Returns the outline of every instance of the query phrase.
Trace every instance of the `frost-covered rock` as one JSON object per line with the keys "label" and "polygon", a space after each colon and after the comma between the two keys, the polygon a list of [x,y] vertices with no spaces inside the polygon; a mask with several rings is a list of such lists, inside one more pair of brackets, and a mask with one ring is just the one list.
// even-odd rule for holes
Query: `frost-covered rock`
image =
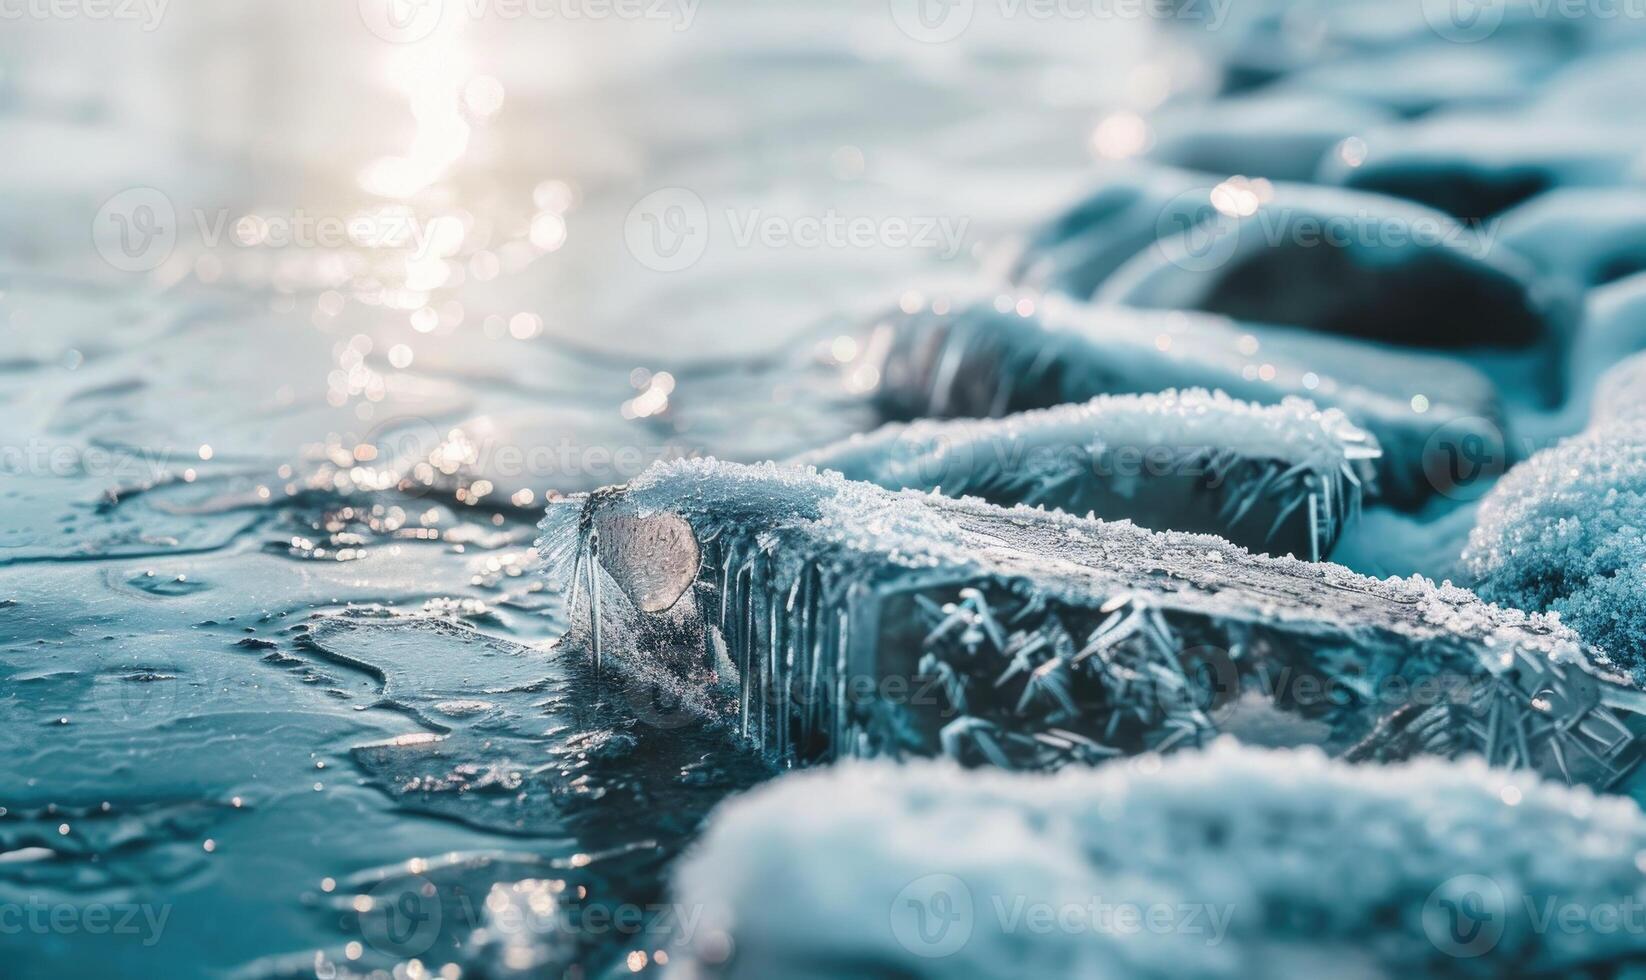
{"label": "frost-covered rock", "polygon": [[[1585,432],[1542,451],[1510,470],[1483,500],[1463,560],[1479,592],[1489,599],[1523,608],[1553,611],[1637,678],[1646,682],[1646,427],[1641,418],[1639,388],[1624,394],[1610,392],[1597,405],[1600,421]],[[1618,384],[1636,381],[1643,375],[1638,359],[1610,380]]]}
{"label": "frost-covered rock", "polygon": [[1260,752],[1220,743],[1207,752],[1044,775],[968,772],[945,765],[852,764],[787,776],[724,805],[674,876],[674,900],[702,914],[671,962],[671,976],[728,978],[879,976],[918,978],[1069,978],[1505,976],[1616,975],[1639,962],[1646,925],[1646,817],[1632,800],[1603,798],[1468,762],[1423,761],[1384,768],[1352,768],[1307,751]]}
{"label": "frost-covered rock", "polygon": [[[1175,5],[1182,13],[1167,20],[1177,39],[1209,49],[1210,59],[1220,71],[1223,92],[1244,92],[1264,86],[1315,93],[1340,91],[1353,98],[1377,102],[1413,115],[1450,104],[1511,104],[1528,96],[1534,80],[1569,57],[1584,40],[1584,25],[1567,10],[1540,0],[1505,0],[1479,10],[1436,3],[1391,4],[1384,0],[1343,0],[1303,4],[1274,0],[1218,5],[1185,0]],[[1621,32],[1620,18],[1610,17],[1593,26],[1599,36],[1610,38]],[[1449,16],[1464,18],[1454,32]],[[1220,18],[1211,31],[1209,10]]]}
{"label": "frost-covered rock", "polygon": [[1292,395],[1338,410],[1376,438],[1384,453],[1378,464],[1379,499],[1412,508],[1452,485],[1449,468],[1464,447],[1483,447],[1466,458],[1482,460],[1482,478],[1500,472],[1505,456],[1504,424],[1495,387],[1475,370],[1451,358],[1419,356],[1380,346],[1296,330],[1239,323],[1212,315],[1087,306],[1044,300],[1027,317],[986,303],[959,303],[940,312],[895,313],[876,320],[841,369],[850,382],[868,378],[881,413],[887,420],[994,416],[1113,395],[1199,387],[1260,404],[1277,404]]}
{"label": "frost-covered rock", "polygon": [[804,454],[793,461],[893,489],[920,489],[983,499],[995,504],[1043,506],[1109,520],[1126,519],[1153,529],[1215,533],[1251,550],[1320,559],[1360,511],[1363,486],[1373,478],[1372,462],[1380,453],[1375,441],[1334,408],[1323,411],[1304,399],[1288,398],[1279,405],[1262,406],[1198,389],[1157,394],[1103,396],[1084,403],[1020,413],[996,420],[923,421],[892,425]]}
{"label": "frost-covered rock", "polygon": [[1148,156],[1163,163],[1211,174],[1300,181],[1313,180],[1323,158],[1347,138],[1364,136],[1390,122],[1391,114],[1361,102],[1308,94],[1259,92],[1209,102],[1167,107],[1150,119],[1154,143]]}
{"label": "frost-covered rock", "polygon": [[1216,179],[1192,171],[1146,165],[1106,169],[1093,193],[1028,233],[1009,273],[1013,281],[1029,289],[1061,292],[1082,299],[1090,297],[1115,270],[1158,239],[1216,216],[1208,196],[1200,191]]}
{"label": "frost-covered rock", "polygon": [[1491,245],[1490,240],[1439,211],[1382,195],[1335,188],[1232,180],[1204,189],[1218,210],[1214,219],[1162,239],[1112,274],[1095,298],[1099,302],[1155,308],[1204,310],[1251,322],[1294,325],[1334,334],[1433,348],[1521,348],[1557,345],[1575,313],[1575,297],[1539,287],[1526,260]]}
{"label": "frost-covered rock", "polygon": [[1543,118],[1531,125],[1518,113],[1458,113],[1435,114],[1413,123],[1368,134],[1363,159],[1327,158],[1320,177],[1327,182],[1416,201],[1470,222],[1481,221],[1553,188],[1608,186],[1626,181],[1641,150],[1638,127],[1592,120]]}
{"label": "frost-covered rock", "polygon": [[653,682],[705,716],[722,718],[778,762],[796,764],[846,756],[942,754],[968,762],[1036,769],[1197,744],[1224,730],[1261,743],[1323,745],[1329,752],[1372,761],[1477,750],[1499,765],[1530,767],[1599,785],[1615,785],[1634,768],[1646,694],[1604,673],[1573,633],[1550,621],[1482,603],[1473,593],[1420,579],[1373,581],[1331,564],[1256,557],[1219,539],[910,491],[896,492],[795,466],[745,466],[702,460],[657,465],[633,483],[553,503],[545,517],[539,546],[551,581],[571,593],[572,645],[591,649],[597,662]]}
{"label": "frost-covered rock", "polygon": [[1521,45],[1467,45],[1427,43],[1357,56],[1323,59],[1319,63],[1293,74],[1276,87],[1278,91],[1295,91],[1362,101],[1410,118],[1442,108],[1508,107],[1522,102],[1535,93],[1536,80],[1558,62],[1549,52]]}
{"label": "frost-covered rock", "polygon": [[1586,287],[1603,284],[1646,270],[1646,188],[1586,188],[1554,190],[1540,195],[1503,214],[1499,242],[1531,260],[1543,274],[1559,276]]}
{"label": "frost-covered rock", "polygon": [[[1637,88],[1646,76],[1646,51],[1637,46],[1628,46],[1622,50],[1572,61],[1567,67],[1547,80],[1528,110],[1549,119],[1567,119],[1577,117],[1607,120],[1623,118],[1641,119],[1646,113],[1646,101],[1623,96]],[[1542,120],[1528,120],[1528,128],[1537,131]]]}

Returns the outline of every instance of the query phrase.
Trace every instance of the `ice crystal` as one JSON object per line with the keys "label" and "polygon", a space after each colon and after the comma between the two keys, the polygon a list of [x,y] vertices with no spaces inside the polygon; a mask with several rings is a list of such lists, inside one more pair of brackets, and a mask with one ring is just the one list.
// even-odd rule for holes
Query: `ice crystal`
{"label": "ice crystal", "polygon": [[1463,559],[1483,596],[1525,608],[1553,610],[1639,680],[1646,680],[1646,546],[1646,419],[1642,419],[1642,376],[1646,369],[1646,356],[1637,356],[1609,372],[1596,399],[1596,423],[1587,431],[1540,452],[1508,472],[1483,501]]}

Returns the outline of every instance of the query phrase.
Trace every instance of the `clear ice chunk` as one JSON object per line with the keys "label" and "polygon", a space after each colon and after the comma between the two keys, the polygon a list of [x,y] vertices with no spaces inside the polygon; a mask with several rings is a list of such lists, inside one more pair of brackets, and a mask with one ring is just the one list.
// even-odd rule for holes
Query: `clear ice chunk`
{"label": "clear ice chunk", "polygon": [[1577,296],[1537,281],[1527,260],[1492,246],[1491,239],[1434,209],[1382,195],[1331,187],[1230,181],[1204,191],[1221,206],[1212,219],[1165,236],[1113,273],[1094,296],[1097,302],[1152,308],[1204,310],[1246,321],[1306,327],[1327,333],[1412,346],[1447,349],[1556,347],[1568,332],[1577,310]]}
{"label": "clear ice chunk", "polygon": [[1640,149],[1638,127],[1594,120],[1542,118],[1534,125],[1525,125],[1518,113],[1452,112],[1432,115],[1413,123],[1368,134],[1366,143],[1374,149],[1361,160],[1326,159],[1321,176],[1324,181],[1364,191],[1387,194],[1423,203],[1467,222],[1479,222],[1556,187],[1606,186],[1624,182]]}
{"label": "clear ice chunk", "polygon": [[793,461],[893,489],[918,489],[979,498],[995,504],[1041,506],[1109,520],[1127,519],[1147,528],[1214,533],[1250,550],[1320,560],[1360,512],[1363,486],[1374,478],[1372,463],[1381,453],[1373,439],[1336,409],[1321,410],[1302,398],[1287,398],[1279,405],[1261,406],[1201,389],[1156,394],[1101,396],[1088,402],[1026,412],[995,420],[924,421],[886,426],[799,456]]}
{"label": "clear ice chunk", "polygon": [[877,487],[800,467],[696,460],[657,465],[632,484],[557,501],[546,513],[539,545],[550,579],[571,594],[571,642],[625,673],[657,682],[786,766],[849,757],[944,755],[965,763],[1036,769],[1201,744],[1223,731],[1262,743],[1310,743],[1355,759],[1392,760],[1418,753],[1481,753],[1494,764],[1537,769],[1594,785],[1613,786],[1632,773],[1640,754],[1646,693],[1603,670],[1607,663],[1554,621],[1484,604],[1471,592],[1418,579],[1377,581],[1329,564],[1254,556],[1213,536],[1146,531],[1133,525]]}
{"label": "clear ice chunk", "polygon": [[1294,395],[1337,410],[1375,437],[1384,454],[1377,462],[1379,499],[1404,508],[1415,508],[1448,486],[1457,459],[1468,459],[1488,476],[1501,471],[1505,454],[1505,427],[1496,389],[1482,374],[1454,359],[1422,356],[1311,332],[1242,324],[1214,315],[1086,306],[1047,299],[1027,317],[985,303],[961,304],[946,312],[894,313],[878,319],[855,347],[858,355],[841,367],[848,380],[872,376],[877,407],[887,420],[993,416],[1087,400],[1097,396],[1200,387],[1261,404],[1276,404]]}
{"label": "clear ice chunk", "polygon": [[1429,760],[1372,770],[1341,765],[1310,751],[1261,751],[1220,743],[1205,753],[1183,753],[1150,766],[1117,764],[1045,775],[965,772],[943,765],[856,764],[785,776],[724,806],[674,874],[672,901],[702,912],[694,942],[672,954],[685,976],[700,965],[727,979],[835,975],[1003,980],[1054,978],[1560,976],[1624,976],[1641,955],[1638,929],[1551,926],[1549,915],[1637,915],[1646,819],[1637,805],[1467,763]]}

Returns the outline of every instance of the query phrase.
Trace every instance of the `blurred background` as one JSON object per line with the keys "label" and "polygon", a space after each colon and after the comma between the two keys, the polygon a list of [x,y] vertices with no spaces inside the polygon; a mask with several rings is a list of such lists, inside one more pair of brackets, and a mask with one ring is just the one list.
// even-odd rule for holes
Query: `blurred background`
{"label": "blurred background", "polygon": [[[532,529],[544,493],[622,481],[660,455],[730,447],[747,456],[782,453],[845,430],[811,408],[788,412],[786,391],[718,377],[701,382],[728,408],[670,412],[670,400],[691,396],[693,367],[733,356],[782,355],[912,291],[977,277],[1003,233],[1069,200],[1099,157],[1136,151],[1135,113],[1176,84],[1163,62],[1144,60],[1151,25],[1137,18],[1040,19],[987,6],[753,0],[13,0],[0,9],[0,718],[13,744],[0,762],[0,899],[19,925],[0,934],[8,975],[330,976],[395,968],[402,975],[565,970],[581,964],[661,963],[634,937],[599,936],[598,957],[552,931],[489,923],[493,907],[536,909],[570,893],[637,903],[660,890],[657,815],[678,810],[680,828],[744,777],[705,768],[687,747],[658,747],[650,785],[632,765],[604,771],[567,733],[566,702],[539,692],[458,698],[492,679],[468,640],[434,635],[409,648],[392,637],[303,639],[315,614],[420,611],[544,650],[564,625],[529,572]],[[399,499],[349,495],[394,484],[389,462],[433,460],[426,483],[459,474],[458,492]],[[447,910],[431,920],[382,918],[437,880]],[[699,803],[657,801],[657,780],[716,787]],[[612,808],[581,818],[569,801],[606,797]],[[553,451],[512,469],[492,452]],[[581,739],[610,719],[569,726]]]}

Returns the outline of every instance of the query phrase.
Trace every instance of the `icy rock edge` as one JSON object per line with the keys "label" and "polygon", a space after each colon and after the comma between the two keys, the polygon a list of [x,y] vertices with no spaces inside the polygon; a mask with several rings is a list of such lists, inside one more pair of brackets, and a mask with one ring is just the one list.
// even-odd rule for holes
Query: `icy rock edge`
{"label": "icy rock edge", "polygon": [[1637,768],[1646,696],[1557,620],[1486,604],[1469,591],[1419,578],[1372,580],[1335,565],[1253,556],[1221,539],[908,491],[894,492],[801,467],[694,460],[656,465],[631,484],[556,501],[545,516],[539,545],[549,579],[569,595],[572,644],[590,650],[604,672],[665,691],[671,724],[684,712],[724,722],[779,765],[800,765],[846,757],[945,755],[966,763],[1035,770],[1204,744],[1223,731],[1260,744],[1312,744],[1353,759],[1388,761],[1420,754],[1481,753],[1491,762],[1600,786],[1620,786]]}
{"label": "icy rock edge", "polygon": [[799,456],[791,461],[893,489],[929,490],[957,497],[977,497],[999,505],[1027,504],[1112,520],[1124,518],[1154,529],[1215,533],[1255,552],[1284,553],[1319,561],[1358,516],[1381,451],[1374,438],[1336,409],[1321,410],[1310,400],[1289,396],[1276,405],[1264,406],[1201,389],[1144,394],[1099,396],[1087,402],[1018,413],[1000,419],[897,422]]}

